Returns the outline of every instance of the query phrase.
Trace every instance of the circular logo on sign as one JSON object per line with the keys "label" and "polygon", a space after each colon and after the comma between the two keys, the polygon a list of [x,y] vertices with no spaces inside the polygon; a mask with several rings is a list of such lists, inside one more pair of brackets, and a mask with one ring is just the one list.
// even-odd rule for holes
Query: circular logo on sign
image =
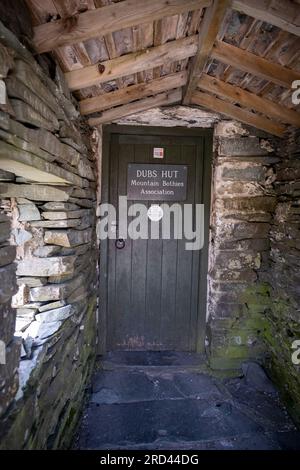
{"label": "circular logo on sign", "polygon": [[156,222],[162,219],[163,215],[163,211],[161,207],[158,205],[153,205],[148,209],[147,214],[150,220]]}

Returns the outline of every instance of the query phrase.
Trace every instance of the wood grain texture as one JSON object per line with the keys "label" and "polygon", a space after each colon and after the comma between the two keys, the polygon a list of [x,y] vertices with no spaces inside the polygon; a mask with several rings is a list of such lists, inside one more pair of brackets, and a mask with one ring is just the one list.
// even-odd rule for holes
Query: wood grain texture
{"label": "wood grain texture", "polygon": [[199,78],[208,60],[222,23],[229,5],[229,0],[215,0],[211,6],[206,9],[199,33],[199,43],[197,55],[192,60],[189,72],[189,80],[185,92],[183,103],[188,104],[189,103],[194,90],[196,89]]}
{"label": "wood grain texture", "polygon": [[217,95],[220,97],[230,100],[251,110],[257,111],[269,117],[274,118],[285,123],[291,124],[297,127],[300,127],[300,114],[295,111],[256,95],[241,88],[230,84],[205,74],[203,74],[198,83],[198,87],[203,90]]}
{"label": "wood grain texture", "polygon": [[121,105],[149,96],[158,94],[165,91],[171,90],[175,88],[179,88],[185,85],[187,80],[187,72],[185,71],[162,77],[147,83],[142,83],[127,87],[121,90],[117,90],[100,96],[90,98],[80,101],[80,110],[82,115],[85,115],[101,111]]}
{"label": "wood grain texture", "polygon": [[34,44],[36,51],[40,53],[49,51],[61,46],[82,41],[99,36],[104,36],[110,33],[159,19],[168,16],[182,13],[186,11],[192,11],[209,5],[212,0],[142,0],[126,0],[122,2],[106,6],[81,13],[73,17],[72,21],[59,20],[39,25],[34,28]]}
{"label": "wood grain texture", "polygon": [[70,90],[76,90],[111,80],[131,74],[139,72],[171,62],[193,56],[197,51],[197,47],[198,35],[189,37],[170,42],[164,45],[152,48],[145,51],[137,52],[129,54],[104,62],[100,65],[95,65],[72,71],[65,74],[66,79],[69,86]]}
{"label": "wood grain texture", "polygon": [[221,62],[235,67],[247,73],[252,73],[252,74],[279,85],[287,88],[291,88],[292,82],[295,80],[300,80],[300,73],[269,61],[257,55],[221,41],[216,41],[212,51],[211,57]]}
{"label": "wood grain texture", "polygon": [[243,109],[237,106],[205,93],[196,90],[192,98],[192,104],[202,106],[211,110],[225,115],[231,118],[242,122],[246,124],[263,130],[271,134],[275,135],[279,137],[283,137],[286,128],[282,125],[266,118],[258,115],[254,113]]}
{"label": "wood grain texture", "polygon": [[95,118],[90,118],[88,122],[92,126],[96,126],[104,123],[108,123],[120,118],[126,116],[150,109],[156,107],[160,106],[164,106],[174,104],[180,102],[182,98],[182,89],[177,89],[170,92],[161,93],[153,97],[146,98],[129,104],[110,109],[102,113],[102,116]]}
{"label": "wood grain texture", "polygon": [[300,5],[288,0],[272,2],[270,6],[270,0],[250,0],[233,0],[232,7],[242,13],[276,26],[281,29],[298,36],[300,36]]}

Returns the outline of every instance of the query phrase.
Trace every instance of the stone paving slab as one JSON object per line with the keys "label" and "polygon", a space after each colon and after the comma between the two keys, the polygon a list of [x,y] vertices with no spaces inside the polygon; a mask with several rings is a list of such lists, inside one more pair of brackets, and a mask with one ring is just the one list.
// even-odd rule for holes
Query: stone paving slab
{"label": "stone paving slab", "polygon": [[[200,450],[209,449],[247,450],[268,449],[300,449],[300,435],[280,401],[277,391],[264,375],[263,370],[252,369],[255,376],[252,382],[250,374],[240,378],[221,380],[205,374],[191,371],[179,372],[167,366],[162,368],[157,359],[157,368],[151,364],[141,370],[133,370],[134,358],[131,359],[129,369],[101,370],[95,373],[92,385],[92,392],[84,413],[74,448],[87,449],[194,449]],[[142,355],[134,357],[142,363]],[[144,365],[150,362],[144,357]],[[123,361],[128,363],[128,357]]]}

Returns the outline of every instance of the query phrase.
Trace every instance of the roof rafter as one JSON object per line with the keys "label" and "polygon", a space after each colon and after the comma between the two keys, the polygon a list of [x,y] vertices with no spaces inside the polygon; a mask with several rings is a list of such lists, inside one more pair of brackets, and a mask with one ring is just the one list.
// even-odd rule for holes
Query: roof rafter
{"label": "roof rafter", "polygon": [[257,55],[224,42],[217,40],[214,46],[210,57],[221,62],[237,68],[247,73],[250,73],[257,76],[287,88],[291,88],[292,82],[296,80],[300,80],[300,73],[288,68],[269,61]]}
{"label": "roof rafter", "polygon": [[158,78],[147,83],[141,83],[108,93],[90,98],[85,99],[79,102],[81,114],[84,115],[102,111],[117,106],[126,104],[132,101],[147,97],[152,95],[156,95],[160,93],[184,86],[187,81],[187,72],[183,71]]}
{"label": "roof rafter", "polygon": [[205,74],[204,73],[198,83],[198,87],[205,91],[215,94],[219,96],[233,101],[247,108],[255,110],[270,117],[277,119],[280,121],[300,127],[300,113],[288,108],[256,95],[241,88],[230,84]]}
{"label": "roof rafter", "polygon": [[184,59],[196,55],[197,49],[198,35],[188,37],[172,41],[161,46],[153,47],[145,51],[127,54],[117,58],[106,61],[102,63],[86,67],[66,73],[65,76],[70,90],[76,90],[139,72]]}
{"label": "roof rafter", "polygon": [[100,36],[104,36],[113,32],[141,24],[149,22],[168,16],[179,14],[188,11],[204,8],[211,4],[211,0],[125,0],[125,1],[87,11],[71,17],[70,21],[63,19],[39,25],[34,28],[34,38],[33,40],[36,51],[39,53],[47,52],[63,45],[69,45],[95,37]]}
{"label": "roof rafter", "polygon": [[283,2],[277,1],[270,4],[270,0],[233,0],[232,4],[232,8],[242,13],[273,25],[283,30],[298,36],[300,36],[300,6],[290,0],[286,0]]}
{"label": "roof rafter", "polygon": [[230,3],[230,0],[214,0],[211,6],[207,8],[200,26],[198,51],[191,64],[189,74],[189,80],[185,92],[183,101],[184,105],[189,103],[192,95],[197,86],[198,81],[210,56],[211,52],[219,31],[221,25],[223,21],[228,7]]}
{"label": "roof rafter", "polygon": [[104,111],[100,117],[90,118],[88,121],[91,126],[95,126],[106,123],[109,123],[117,119],[156,107],[160,106],[164,106],[173,104],[181,102],[182,96],[182,89],[171,90],[173,91],[161,93],[155,96],[143,99],[121,106]]}
{"label": "roof rafter", "polygon": [[196,91],[192,97],[192,104],[202,106],[211,110],[225,115],[229,117],[240,121],[246,124],[263,130],[269,133],[277,136],[282,138],[286,128],[284,126],[271,120],[244,109],[215,97],[199,91]]}

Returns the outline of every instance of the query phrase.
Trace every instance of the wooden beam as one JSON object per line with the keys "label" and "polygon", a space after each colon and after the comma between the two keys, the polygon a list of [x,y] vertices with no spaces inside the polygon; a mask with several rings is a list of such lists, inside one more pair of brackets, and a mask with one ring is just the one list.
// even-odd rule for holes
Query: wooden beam
{"label": "wooden beam", "polygon": [[247,73],[250,73],[257,76],[287,88],[291,88],[292,82],[295,80],[300,80],[300,73],[275,63],[269,61],[259,56],[224,42],[217,40],[212,51],[211,58],[215,59],[221,62],[232,66]]}
{"label": "wooden beam", "polygon": [[34,38],[33,40],[35,48],[38,53],[48,52],[64,45],[69,45],[95,37],[100,36],[104,36],[113,32],[132,27],[140,24],[149,23],[161,18],[199,9],[204,8],[210,5],[211,0],[126,0],[124,1],[81,13],[68,19],[62,19],[34,27]]}
{"label": "wooden beam", "polygon": [[211,6],[206,9],[200,26],[199,39],[198,52],[191,62],[189,74],[189,80],[184,95],[183,104],[189,104],[193,93],[197,86],[200,77],[208,60],[222,23],[224,19],[229,3],[229,0],[214,0]]}
{"label": "wooden beam", "polygon": [[91,66],[65,73],[65,77],[70,90],[76,90],[115,79],[166,64],[172,62],[181,60],[195,55],[197,51],[197,44],[198,36],[194,35],[186,38],[175,40],[161,46],[153,47],[147,50],[136,52],[103,62],[104,63]]}
{"label": "wooden beam", "polygon": [[126,116],[150,109],[156,107],[160,106],[164,106],[174,104],[180,102],[182,98],[182,89],[178,89],[170,92],[165,92],[157,95],[153,97],[143,99],[126,105],[113,108],[103,112],[101,117],[91,118],[88,121],[91,126],[96,126],[101,124],[108,123]]}
{"label": "wooden beam", "polygon": [[220,99],[199,91],[196,91],[192,98],[192,104],[193,104],[207,108],[211,111],[217,112],[225,115],[231,118],[242,122],[246,124],[263,130],[269,133],[277,136],[282,138],[286,128],[282,125],[270,120],[264,117],[259,116],[252,112],[243,109],[235,105],[226,102]]}
{"label": "wooden beam", "polygon": [[232,4],[232,8],[242,13],[250,16],[254,18],[276,26],[281,29],[298,36],[300,36],[300,6],[290,0],[279,1],[271,2],[271,5],[269,0],[233,0]]}
{"label": "wooden beam", "polygon": [[160,93],[184,86],[187,81],[187,72],[183,71],[170,75],[159,78],[147,83],[142,83],[126,87],[126,88],[90,98],[80,101],[80,110],[82,115],[85,115],[101,111],[121,105],[146,97],[159,94]]}
{"label": "wooden beam", "polygon": [[278,120],[295,126],[300,128],[300,113],[296,112],[296,111],[283,106],[249,92],[241,88],[230,84],[205,74],[204,73],[198,83],[198,87],[203,90],[217,95],[223,98],[231,100],[238,104],[250,109],[255,110],[272,118],[278,119]]}

